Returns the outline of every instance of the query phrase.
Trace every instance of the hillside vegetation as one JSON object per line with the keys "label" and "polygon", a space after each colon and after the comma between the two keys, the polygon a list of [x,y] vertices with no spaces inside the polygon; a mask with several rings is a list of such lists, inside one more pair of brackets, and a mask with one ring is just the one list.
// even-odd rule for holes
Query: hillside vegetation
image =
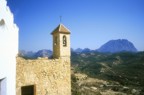
{"label": "hillside vegetation", "polygon": [[80,53],[72,52],[72,58],[71,56],[72,66],[72,82],[73,90],[72,88],[73,95],[144,95],[144,52],[133,53],[129,52],[113,53],[115,54],[107,53],[100,53],[96,52],[84,53]]}

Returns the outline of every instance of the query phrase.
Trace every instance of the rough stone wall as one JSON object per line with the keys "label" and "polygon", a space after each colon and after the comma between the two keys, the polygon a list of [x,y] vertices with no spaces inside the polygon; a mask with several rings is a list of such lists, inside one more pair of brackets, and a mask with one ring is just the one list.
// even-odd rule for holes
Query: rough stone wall
{"label": "rough stone wall", "polygon": [[65,58],[57,59],[51,59],[41,58],[34,60],[26,60],[20,57],[18,57],[17,60],[16,78],[16,93],[17,95],[21,95],[21,87],[24,86],[31,85],[35,85],[36,87],[36,91],[35,95],[71,95],[71,81],[70,74],[70,59],[69,57]]}

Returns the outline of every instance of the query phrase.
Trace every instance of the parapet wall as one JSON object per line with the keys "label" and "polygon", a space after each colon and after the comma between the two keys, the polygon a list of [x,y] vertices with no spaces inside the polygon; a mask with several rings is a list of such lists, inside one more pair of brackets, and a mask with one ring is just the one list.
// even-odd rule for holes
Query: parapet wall
{"label": "parapet wall", "polygon": [[17,58],[16,75],[16,95],[21,95],[21,88],[22,86],[35,85],[35,95],[71,95],[71,89],[70,66],[70,58],[51,59],[41,58],[33,60],[26,60],[20,57]]}

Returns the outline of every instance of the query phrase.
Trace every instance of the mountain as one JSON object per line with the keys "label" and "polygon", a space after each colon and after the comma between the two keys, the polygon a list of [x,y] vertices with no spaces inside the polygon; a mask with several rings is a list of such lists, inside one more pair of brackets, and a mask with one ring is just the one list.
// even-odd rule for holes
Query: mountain
{"label": "mountain", "polygon": [[74,51],[74,48],[72,52],[81,53],[87,53],[94,52],[94,51],[88,48],[80,49],[82,48],[79,48],[75,49]]}
{"label": "mountain", "polygon": [[35,57],[35,52],[31,51],[20,50],[18,56],[22,57],[27,58],[33,59],[37,57]]}
{"label": "mountain", "polygon": [[52,55],[52,51],[50,50],[44,49],[42,50],[38,50],[40,51],[36,52],[35,56],[38,57],[50,57]]}
{"label": "mountain", "polygon": [[88,48],[84,48],[82,51],[82,53],[88,53],[92,51]]}
{"label": "mountain", "polygon": [[52,51],[51,50],[43,49],[41,50],[40,50],[36,52],[30,51],[20,50],[19,52],[19,56],[27,59],[35,59],[39,57],[51,57],[52,55]]}
{"label": "mountain", "polygon": [[106,43],[103,45],[98,49],[96,50],[99,52],[108,52],[113,53],[125,51],[133,52],[137,52],[137,50],[133,44],[133,43],[125,39],[120,39],[116,40],[111,40]]}
{"label": "mountain", "polygon": [[78,48],[75,50],[74,51],[74,52],[81,53],[83,50],[84,49]]}

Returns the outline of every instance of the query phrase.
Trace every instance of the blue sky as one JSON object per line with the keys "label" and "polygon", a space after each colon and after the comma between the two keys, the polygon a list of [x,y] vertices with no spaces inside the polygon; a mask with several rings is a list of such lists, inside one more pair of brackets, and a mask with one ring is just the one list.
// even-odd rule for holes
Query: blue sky
{"label": "blue sky", "polygon": [[71,47],[75,49],[78,48],[85,48],[96,49],[108,41],[114,39],[127,39],[132,42],[139,51],[144,51],[144,0],[7,0],[12,12],[14,13],[15,21],[19,28],[19,49],[21,50],[36,51],[42,49],[52,49],[52,37],[50,33],[51,33],[53,29],[57,27],[60,22],[59,17],[62,16],[62,22],[65,26],[71,30]]}

